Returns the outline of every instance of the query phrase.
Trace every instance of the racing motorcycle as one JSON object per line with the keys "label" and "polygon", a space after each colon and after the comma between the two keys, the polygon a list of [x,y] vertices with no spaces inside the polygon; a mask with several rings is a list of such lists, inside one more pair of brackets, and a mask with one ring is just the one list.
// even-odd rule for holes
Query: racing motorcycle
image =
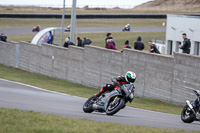
{"label": "racing motorcycle", "polygon": [[[194,121],[200,121],[200,104],[199,102],[196,106],[198,107],[194,108],[193,108],[192,104],[195,102],[191,101],[191,102],[188,100],[186,100],[186,104],[183,109],[181,114],[181,118],[184,123],[192,123]],[[200,97],[200,90],[193,90],[196,96],[199,97]]]}
{"label": "racing motorcycle", "polygon": [[99,112],[106,112],[107,115],[113,115],[119,111],[121,109],[125,108],[127,102],[129,101],[130,103],[133,101],[134,97],[134,89],[135,89],[133,84],[122,84],[124,85],[120,85],[119,89],[115,89],[109,92],[110,91],[108,91],[100,96],[100,97],[93,96],[88,99],[84,104],[83,107],[83,111],[86,113],[90,113],[94,111]]}
{"label": "racing motorcycle", "polygon": [[130,27],[125,27],[121,30],[124,31],[130,31]]}
{"label": "racing motorcycle", "polygon": [[39,32],[40,31],[40,27],[38,26],[34,27],[33,26],[32,32]]}

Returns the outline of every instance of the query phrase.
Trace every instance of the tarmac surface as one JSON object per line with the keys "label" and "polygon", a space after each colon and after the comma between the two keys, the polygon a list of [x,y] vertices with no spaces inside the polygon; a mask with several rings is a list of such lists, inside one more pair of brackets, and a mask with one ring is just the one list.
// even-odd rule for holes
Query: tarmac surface
{"label": "tarmac surface", "polygon": [[[80,27],[76,29],[76,33],[91,33],[108,32],[122,32],[122,28],[120,27]],[[0,33],[3,32],[6,36],[11,35],[18,35],[31,34],[35,34],[38,32],[32,32],[33,27],[22,27],[18,28],[0,28]],[[132,27],[130,31],[131,32],[162,32],[166,31],[166,27]],[[40,28],[43,29],[45,28]],[[126,32],[128,32],[127,30]]]}
{"label": "tarmac surface", "polygon": [[112,116],[108,116],[104,113],[92,112],[94,113],[84,113],[82,110],[82,106],[86,99],[81,97],[73,96],[61,93],[54,92],[31,86],[6,80],[0,79],[0,107],[12,109],[29,110],[37,112],[46,113],[68,117],[73,118],[85,118],[97,121],[102,121],[107,122],[118,123],[128,125],[137,125],[142,126],[157,127],[171,129],[178,129],[190,131],[200,131],[200,122],[194,122],[190,124],[183,123],[181,120],[180,115],[176,115],[157,112],[140,109],[129,107],[127,107],[121,110],[116,114]]}

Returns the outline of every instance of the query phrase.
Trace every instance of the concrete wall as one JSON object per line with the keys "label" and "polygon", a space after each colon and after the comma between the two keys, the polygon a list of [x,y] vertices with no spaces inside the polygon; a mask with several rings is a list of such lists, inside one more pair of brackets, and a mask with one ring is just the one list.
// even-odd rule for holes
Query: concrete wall
{"label": "concrete wall", "polygon": [[82,48],[71,46],[67,48],[58,47],[46,44],[39,46],[24,42],[20,42],[19,44],[8,42],[10,43],[0,42],[0,64],[15,67],[16,65],[16,46],[19,45],[19,57],[18,68],[31,72],[45,75],[74,82],[93,87],[100,88],[107,83],[111,83],[111,77],[125,74],[126,70],[134,71],[137,75],[137,79],[135,84],[136,88],[136,96],[152,99],[157,99],[171,103],[184,104],[186,99],[194,100],[194,95],[192,91],[194,89],[199,89],[200,81],[200,57],[198,56],[178,53],[174,53],[174,56],[162,55],[133,50],[134,49],[124,49],[123,52],[115,51],[93,46],[87,46]]}
{"label": "concrete wall", "polygon": [[0,41],[0,64],[3,64],[7,66],[15,67],[15,61],[16,45],[18,43],[12,42],[8,42],[10,43]]}

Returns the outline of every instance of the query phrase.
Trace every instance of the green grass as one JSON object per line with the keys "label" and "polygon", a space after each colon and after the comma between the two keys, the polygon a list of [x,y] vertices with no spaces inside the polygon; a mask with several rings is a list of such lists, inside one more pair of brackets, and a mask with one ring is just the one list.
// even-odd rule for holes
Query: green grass
{"label": "green grass", "polygon": [[18,69],[17,69],[10,67],[6,67],[2,65],[0,65],[0,78],[19,82],[35,86],[43,88],[49,90],[65,93],[78,96],[85,97],[89,97],[98,91],[99,90],[89,87],[78,84],[75,84],[67,81],[49,77],[37,74],[31,73]]}
{"label": "green grass", "polygon": [[[92,120],[84,119],[79,119],[69,118],[47,114],[43,114],[35,112],[29,111],[22,111],[15,109],[6,109],[0,108],[0,132],[3,133],[116,133],[133,133],[131,132],[138,133],[188,133],[188,131],[180,130],[174,130],[150,127],[140,126],[122,125],[113,123],[103,122],[97,122]],[[194,132],[192,133],[196,133],[198,132]]]}
{"label": "green grass", "polygon": [[[196,14],[200,12],[199,9],[194,9],[189,11],[185,10],[186,11],[181,10],[177,10],[177,8],[175,8],[172,10],[168,9],[168,7],[164,8],[166,9],[161,9],[161,10],[145,8],[137,9],[108,9],[94,10],[96,9],[91,10],[78,8],[76,10],[77,14],[108,14],[106,13],[115,14],[135,14],[133,13],[141,14],[139,13],[146,14],[182,14]],[[36,13],[53,13],[62,14],[62,8],[54,8],[48,7],[50,8],[38,7],[25,7],[10,6],[6,7],[0,7],[0,13]],[[65,12],[66,13],[70,14],[71,13],[71,9],[66,9]],[[130,6],[129,8],[131,8]]]}
{"label": "green grass", "polygon": [[[122,27],[122,28],[128,23],[129,23],[131,27],[162,27],[162,23],[167,21],[165,20],[167,19],[77,19],[76,22],[76,26],[79,27]],[[19,27],[35,27],[33,26],[39,25],[42,27],[61,27],[62,21],[61,19],[39,19],[33,18],[35,19],[21,18],[0,18],[0,27],[4,28]],[[65,19],[65,26],[68,26],[70,23],[70,19]]]}
{"label": "green grass", "polygon": [[[145,50],[149,50],[148,41],[153,39],[160,40],[165,40],[165,32],[113,32],[113,38],[116,44],[117,49],[121,50],[123,48],[125,40],[129,40],[129,42],[132,48],[133,48],[134,43],[139,35],[140,37],[141,35],[143,41],[145,45]],[[105,41],[106,33],[76,33],[75,36],[75,38],[79,36],[80,37],[83,39],[83,37],[84,37],[88,38],[92,40],[92,44],[90,45],[93,45],[101,47],[105,47]],[[28,35],[10,35],[8,36],[8,40],[16,41],[17,42],[24,41],[31,42],[31,41],[34,36],[34,34],[30,34]],[[54,43],[58,44],[58,34],[56,34],[56,35],[54,38]],[[64,36],[63,42],[66,37],[69,36],[69,33],[65,33]]]}
{"label": "green grass", "polygon": [[[0,66],[0,78],[6,79],[8,80],[15,81],[31,85],[46,89],[69,94],[78,96],[88,98],[99,91],[99,89],[89,87],[78,84],[76,84],[63,80],[53,78],[37,74],[31,73],[19,69],[11,68],[13,67],[8,67],[1,65]],[[150,100],[142,98],[138,98],[136,97],[132,103],[133,104],[128,104],[129,106],[134,107],[161,112],[169,113],[173,114],[177,114],[179,115],[183,107],[184,106],[170,104],[156,100]],[[136,88],[137,90],[137,85]]]}

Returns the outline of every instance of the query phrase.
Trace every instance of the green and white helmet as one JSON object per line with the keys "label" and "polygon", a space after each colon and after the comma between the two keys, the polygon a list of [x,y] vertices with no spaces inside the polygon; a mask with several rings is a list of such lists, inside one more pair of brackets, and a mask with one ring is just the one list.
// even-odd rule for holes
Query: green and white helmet
{"label": "green and white helmet", "polygon": [[134,83],[136,79],[136,74],[134,72],[130,71],[128,71],[127,73],[126,71],[125,77],[126,81],[132,83]]}

